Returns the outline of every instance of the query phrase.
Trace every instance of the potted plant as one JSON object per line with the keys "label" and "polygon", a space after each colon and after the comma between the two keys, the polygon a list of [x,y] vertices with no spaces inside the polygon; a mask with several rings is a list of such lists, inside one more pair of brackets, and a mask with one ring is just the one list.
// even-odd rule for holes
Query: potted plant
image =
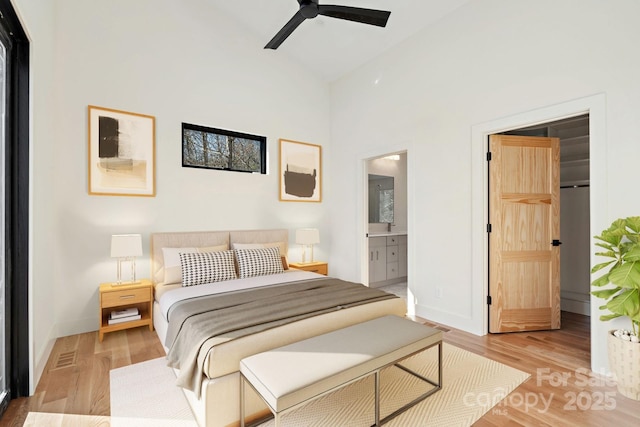
{"label": "potted plant", "polygon": [[606,269],[604,273],[592,282],[592,287],[603,288],[590,292],[597,297],[607,301],[599,308],[611,312],[601,316],[600,320],[605,321],[620,317],[627,317],[631,324],[631,330],[609,330],[608,341],[608,352],[610,366],[616,377],[619,392],[625,396],[640,401],[640,345],[639,341],[640,325],[640,216],[617,219],[609,227],[593,238],[600,240],[595,244],[606,251],[595,252],[597,256],[612,258],[608,261],[596,265],[591,269],[592,274]]}

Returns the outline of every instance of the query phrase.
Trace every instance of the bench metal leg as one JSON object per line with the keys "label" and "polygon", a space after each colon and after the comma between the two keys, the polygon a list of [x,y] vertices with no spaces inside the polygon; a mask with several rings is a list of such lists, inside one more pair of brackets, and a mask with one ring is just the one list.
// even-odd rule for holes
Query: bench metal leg
{"label": "bench metal leg", "polygon": [[240,378],[240,427],[245,427],[245,380],[243,375],[241,373]]}
{"label": "bench metal leg", "polygon": [[397,363],[396,362],[395,366],[416,377],[434,386],[434,388],[416,398],[412,401],[393,412],[380,420],[379,409],[379,404],[380,400],[379,391],[380,384],[379,375],[379,370],[375,372],[375,423],[372,427],[381,426],[422,401],[442,388],[442,341],[438,345],[438,379],[437,383]]}
{"label": "bench metal leg", "polygon": [[274,411],[270,409],[270,414],[247,422],[246,419],[247,402],[246,395],[247,390],[252,390],[259,395],[259,394],[253,385],[246,379],[242,373],[240,373],[240,427],[256,427],[273,418],[275,419],[275,426],[279,426],[281,422],[280,417]]}
{"label": "bench metal leg", "polygon": [[377,370],[374,375],[375,381],[375,424],[376,426],[380,425],[380,370]]}

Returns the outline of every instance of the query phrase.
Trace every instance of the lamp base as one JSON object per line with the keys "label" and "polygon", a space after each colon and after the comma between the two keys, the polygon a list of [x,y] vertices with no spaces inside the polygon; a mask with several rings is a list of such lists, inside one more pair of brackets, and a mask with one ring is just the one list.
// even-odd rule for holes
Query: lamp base
{"label": "lamp base", "polygon": [[[129,285],[142,283],[136,279],[135,258],[133,257],[128,257],[126,258],[118,258],[117,269],[117,279],[114,285]],[[131,265],[131,280],[127,281],[122,281],[122,263],[125,261],[130,261]]]}
{"label": "lamp base", "polygon": [[[302,258],[300,263],[303,264],[309,264],[314,263],[313,256],[313,245],[304,245],[303,243],[302,248]],[[310,256],[311,260],[310,261],[306,261],[306,257],[307,247],[310,247]]]}
{"label": "lamp base", "polygon": [[116,286],[129,285],[141,284],[142,282],[139,280],[134,280],[132,281],[117,281],[112,283],[112,286]]}

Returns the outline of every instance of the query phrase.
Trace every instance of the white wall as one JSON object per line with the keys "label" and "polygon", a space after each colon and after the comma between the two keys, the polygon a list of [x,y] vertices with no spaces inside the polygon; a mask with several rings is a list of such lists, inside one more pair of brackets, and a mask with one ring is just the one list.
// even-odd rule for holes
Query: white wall
{"label": "white wall", "polygon": [[[483,191],[471,169],[482,170],[484,148],[473,146],[472,126],[604,92],[606,121],[599,170],[592,174],[592,183],[603,190],[594,191],[591,204],[592,235],[608,225],[616,217],[634,215],[640,210],[640,199],[625,197],[629,182],[635,181],[634,159],[640,156],[639,132],[640,124],[640,57],[633,55],[640,38],[636,17],[640,14],[640,3],[632,0],[618,0],[614,3],[591,0],[580,2],[549,0],[518,2],[503,0],[481,0],[468,3],[432,27],[420,33],[360,69],[333,84],[331,114],[332,144],[342,150],[331,158],[331,173],[341,178],[342,185],[334,190],[333,221],[332,271],[341,276],[358,278],[362,264],[362,215],[354,216],[354,212],[364,212],[358,194],[362,159],[374,154],[409,148],[409,287],[417,299],[416,314],[475,333],[485,321],[482,301],[472,297],[483,293],[483,278],[477,278],[473,267],[483,255],[472,249],[474,233],[481,233],[485,226],[482,214],[474,216],[474,192]],[[592,338],[592,367],[596,370],[606,366],[606,330],[614,327],[614,323],[601,323],[593,315]],[[441,300],[435,297],[435,286],[444,288]]]}
{"label": "white wall", "polygon": [[[329,140],[329,86],[277,53],[264,50],[261,42],[202,0],[116,0],[101,2],[78,0],[14,0],[32,40],[33,141],[32,194],[33,237],[31,262],[34,364],[44,363],[53,338],[98,329],[98,284],[116,279],[116,263],[108,257],[111,233],[142,233],[145,248],[151,232],[160,231],[315,227],[321,229],[322,244],[316,246],[316,257],[325,259],[330,240],[327,208],[332,200],[329,180],[324,180],[323,203],[279,203],[277,173],[278,137],[320,144],[326,157]],[[137,197],[89,196],[87,190],[87,108],[88,104],[151,115],[156,117],[156,198]],[[268,175],[261,175],[181,168],[181,123],[186,122],[268,136]],[[148,249],[138,263],[138,277],[149,276]],[[293,244],[291,258],[299,256]]]}

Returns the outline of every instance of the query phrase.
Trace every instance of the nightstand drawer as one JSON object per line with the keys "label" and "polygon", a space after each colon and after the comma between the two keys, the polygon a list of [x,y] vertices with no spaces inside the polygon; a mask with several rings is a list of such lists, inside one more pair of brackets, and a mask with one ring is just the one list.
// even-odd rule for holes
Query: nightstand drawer
{"label": "nightstand drawer", "polygon": [[293,262],[288,265],[293,269],[302,270],[316,273],[324,275],[328,274],[328,262],[316,261],[318,262],[303,263],[299,263]]}
{"label": "nightstand drawer", "polygon": [[150,295],[149,288],[143,288],[139,289],[132,289],[109,292],[102,293],[102,307],[109,307],[120,306],[150,301]]}
{"label": "nightstand drawer", "polygon": [[317,273],[320,274],[327,275],[328,273],[328,269],[327,264],[322,264],[324,265],[320,265],[312,267],[305,268],[304,270]]}

